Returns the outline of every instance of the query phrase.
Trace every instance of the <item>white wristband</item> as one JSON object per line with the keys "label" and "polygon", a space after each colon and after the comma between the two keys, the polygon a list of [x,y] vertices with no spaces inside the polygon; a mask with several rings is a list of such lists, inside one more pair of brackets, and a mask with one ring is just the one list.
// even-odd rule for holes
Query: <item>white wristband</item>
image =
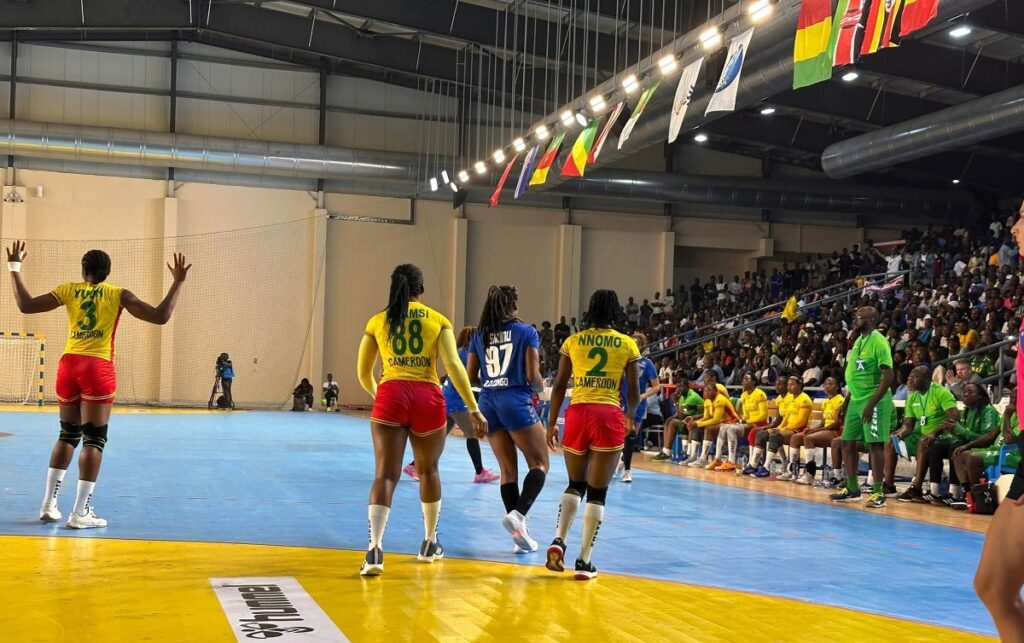
{"label": "white wristband", "polygon": [[21,272],[22,265],[22,261],[8,261],[8,268],[9,272]]}

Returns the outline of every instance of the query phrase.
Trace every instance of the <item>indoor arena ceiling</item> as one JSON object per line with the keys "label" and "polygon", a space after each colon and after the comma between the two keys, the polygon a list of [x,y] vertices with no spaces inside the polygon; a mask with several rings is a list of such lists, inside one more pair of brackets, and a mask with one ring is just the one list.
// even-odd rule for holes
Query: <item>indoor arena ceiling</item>
{"label": "indoor arena ceiling", "polygon": [[[561,65],[562,84],[587,74],[600,83],[624,67],[622,51],[651,51],[735,4],[738,0],[631,0],[247,0],[0,0],[0,39],[10,39],[15,31],[19,41],[188,40],[326,70],[420,89],[433,80],[465,85],[459,66],[468,52],[505,61],[515,58],[526,69],[551,69],[558,43],[549,23],[576,35],[575,44],[590,43],[586,65]],[[995,0],[962,20],[931,26],[900,47],[860,59],[857,79],[843,80],[839,73],[829,82],[767,98],[775,112],[765,119],[762,104],[719,117],[703,129],[713,135],[704,146],[766,160],[819,169],[823,150],[832,143],[1024,83],[1024,1]],[[975,186],[999,194],[1017,194],[1024,165],[1024,133],[916,160],[898,169],[921,184],[948,185],[951,177],[970,175]],[[545,84],[519,93],[520,105],[538,115],[551,112],[556,105],[547,95],[555,74],[552,70]],[[532,29],[535,35],[514,53],[501,46],[504,29]],[[484,101],[501,100],[501,86],[482,89]],[[957,37],[950,32],[962,23],[971,25],[971,33]],[[530,82],[544,83],[542,74],[535,73]]]}

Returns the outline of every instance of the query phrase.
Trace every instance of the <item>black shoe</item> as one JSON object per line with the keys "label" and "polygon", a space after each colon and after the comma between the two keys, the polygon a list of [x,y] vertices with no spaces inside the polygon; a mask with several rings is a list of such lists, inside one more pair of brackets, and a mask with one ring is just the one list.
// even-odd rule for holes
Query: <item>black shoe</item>
{"label": "black shoe", "polygon": [[922,503],[927,501],[923,499],[922,491],[918,488],[912,486],[907,488],[904,492],[897,496],[897,500],[904,502],[915,502]]}
{"label": "black shoe", "polygon": [[592,563],[582,561],[581,559],[577,559],[575,566],[575,580],[590,580],[596,577],[598,573]]}
{"label": "black shoe", "polygon": [[443,546],[438,542],[434,541],[424,540],[419,551],[418,558],[420,561],[431,562],[442,559],[444,554]]}
{"label": "black shoe", "polygon": [[947,493],[943,495],[937,496],[932,496],[931,503],[938,506],[948,507],[952,505],[953,499],[952,495]]}
{"label": "black shoe", "polygon": [[951,501],[950,507],[955,510],[962,511],[966,511],[968,507],[965,499],[959,499]]}
{"label": "black shoe", "polygon": [[384,569],[383,558],[383,554],[380,547],[376,547],[367,551],[365,559],[360,568],[360,575],[365,576],[377,576],[382,574]]}
{"label": "black shoe", "polygon": [[545,567],[549,570],[557,572],[564,572],[564,556],[566,548],[564,541],[559,538],[555,538],[547,549],[547,553]]}
{"label": "black shoe", "polygon": [[931,491],[926,491],[921,494],[919,498],[913,499],[913,502],[924,504],[930,504],[935,497],[929,492]]}
{"label": "black shoe", "polygon": [[883,484],[883,493],[885,497],[890,498],[894,498],[898,496],[898,491],[895,484],[891,484],[887,485]]}
{"label": "black shoe", "polygon": [[671,455],[667,454],[663,452],[659,452],[659,453],[651,458],[651,461],[666,461],[671,460]]}

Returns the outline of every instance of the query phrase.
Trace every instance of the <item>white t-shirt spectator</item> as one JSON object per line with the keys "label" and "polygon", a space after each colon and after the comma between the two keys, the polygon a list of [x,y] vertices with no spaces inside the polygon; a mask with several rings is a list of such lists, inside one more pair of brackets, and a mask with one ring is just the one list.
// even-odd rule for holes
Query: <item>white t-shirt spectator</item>
{"label": "white t-shirt spectator", "polygon": [[953,267],[953,272],[957,277],[961,277],[963,273],[967,266],[962,260],[957,260]]}
{"label": "white t-shirt spectator", "polygon": [[663,301],[659,298],[652,300],[649,304],[652,310],[652,316],[658,316],[663,314],[665,309],[665,305]]}
{"label": "white t-shirt spectator", "polygon": [[715,287],[717,291],[717,299],[720,303],[727,299],[727,285],[724,283],[716,283]]}
{"label": "white t-shirt spectator", "polygon": [[664,300],[664,310],[666,314],[671,313],[674,307],[675,303],[675,298],[673,292],[666,292],[663,298]]}
{"label": "white t-shirt spectator", "polygon": [[903,261],[902,256],[898,253],[886,256],[887,273],[892,274],[897,273],[900,271]]}
{"label": "white t-shirt spectator", "polygon": [[822,368],[815,366],[804,370],[802,377],[804,385],[820,384],[823,373]]}
{"label": "white t-shirt spectator", "polygon": [[998,237],[1001,233],[1004,225],[1000,221],[996,220],[991,223],[989,227],[994,237]]}
{"label": "white t-shirt spectator", "polygon": [[729,293],[734,301],[742,294],[743,290],[742,284],[738,281],[734,280],[728,284],[728,289]]}

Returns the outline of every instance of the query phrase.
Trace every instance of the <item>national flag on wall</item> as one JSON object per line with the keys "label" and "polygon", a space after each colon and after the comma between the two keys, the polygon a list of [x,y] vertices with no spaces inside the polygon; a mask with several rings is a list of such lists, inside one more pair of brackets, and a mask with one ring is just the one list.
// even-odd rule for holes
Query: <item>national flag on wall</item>
{"label": "national flag on wall", "polygon": [[597,159],[601,151],[608,136],[617,120],[623,111],[625,105],[625,101],[621,101],[615,105],[604,127],[598,136],[593,147],[592,147],[588,163],[593,164]]}
{"label": "national flag on wall", "polygon": [[833,38],[834,66],[842,66],[854,64],[858,56],[858,44],[863,37],[865,16],[864,9],[867,0],[840,0],[834,21]]}
{"label": "national flag on wall", "polygon": [[794,45],[793,88],[797,89],[831,79],[833,65],[830,44],[833,32],[832,5],[831,0],[803,0],[800,11]]}
{"label": "national flag on wall", "polygon": [[904,6],[901,23],[900,37],[905,36],[928,25],[936,16],[940,0],[904,0]]}
{"label": "national flag on wall", "polygon": [[531,185],[541,185],[545,183],[548,175],[549,170],[555,160],[565,135],[565,132],[559,132],[552,140],[537,166],[529,183]]}
{"label": "national flag on wall", "polygon": [[860,52],[862,56],[875,53],[881,49],[898,46],[901,16],[903,8],[903,0],[870,0],[871,4],[866,25],[864,38]]}
{"label": "national flag on wall", "polygon": [[561,175],[566,176],[580,177],[584,176],[586,165],[601,123],[604,119],[599,117],[592,120],[580,134],[574,144],[562,168]]}
{"label": "national flag on wall", "polygon": [[511,170],[518,158],[519,154],[517,152],[508,163],[498,182],[496,187],[490,199],[489,204],[492,207],[498,204],[501,192],[506,182]]}
{"label": "national flag on wall", "polygon": [[706,114],[721,111],[731,111],[735,109],[736,96],[743,66],[754,30],[751,28],[731,39],[725,65],[714,93],[707,107]]}
{"label": "national flag on wall", "polygon": [[704,58],[702,57],[690,63],[682,72],[675,94],[670,120],[670,127],[668,135],[668,142],[673,143],[676,139],[681,127],[697,81]]}
{"label": "national flag on wall", "polygon": [[524,160],[517,183],[514,195],[515,200],[520,198],[527,189],[529,180],[533,166],[540,149],[540,145],[534,145],[527,154]]}
{"label": "national flag on wall", "polygon": [[618,149],[622,149],[623,145],[628,139],[636,123],[641,116],[646,106],[660,83],[660,80],[644,90],[631,116],[627,122],[619,138],[618,145]]}

